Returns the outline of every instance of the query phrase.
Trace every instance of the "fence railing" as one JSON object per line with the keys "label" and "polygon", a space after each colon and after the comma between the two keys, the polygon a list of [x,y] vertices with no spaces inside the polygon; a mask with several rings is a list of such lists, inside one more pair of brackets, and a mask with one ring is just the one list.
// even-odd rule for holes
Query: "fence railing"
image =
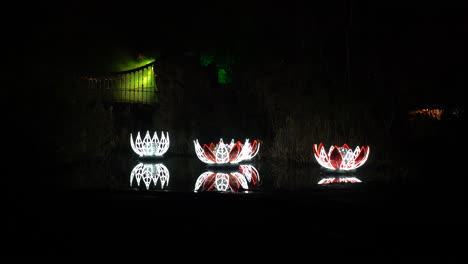
{"label": "fence railing", "polygon": [[127,103],[154,104],[158,102],[158,89],[156,83],[155,63],[153,62],[141,67],[127,71],[110,73],[103,76],[94,77],[83,77],[84,85],[89,95],[98,100],[105,102],[114,103],[114,102]]}

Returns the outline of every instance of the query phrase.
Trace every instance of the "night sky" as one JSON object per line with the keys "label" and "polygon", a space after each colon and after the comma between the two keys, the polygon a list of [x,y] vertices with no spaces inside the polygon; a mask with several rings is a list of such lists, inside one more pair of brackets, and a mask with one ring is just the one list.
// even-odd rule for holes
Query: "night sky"
{"label": "night sky", "polygon": [[118,4],[114,2],[102,3],[73,1],[64,6],[43,7],[30,15],[33,21],[31,28],[38,46],[28,47],[43,69],[58,71],[92,71],[108,67],[123,54],[144,54],[148,56],[177,55],[193,52],[232,52],[247,59],[262,55],[285,58],[289,62],[320,50],[333,74],[343,74],[346,63],[346,35],[349,41],[349,57],[352,82],[357,85],[377,79],[391,84],[398,79],[405,79],[415,94],[425,93],[429,102],[437,103],[437,99],[447,103],[460,101],[460,92],[466,84],[465,69],[468,24],[463,15],[464,9],[429,6],[423,7],[409,6],[381,6],[354,1],[328,1],[324,3],[309,4],[305,1],[288,1],[288,5],[247,1],[204,3],[171,4],[158,2]]}

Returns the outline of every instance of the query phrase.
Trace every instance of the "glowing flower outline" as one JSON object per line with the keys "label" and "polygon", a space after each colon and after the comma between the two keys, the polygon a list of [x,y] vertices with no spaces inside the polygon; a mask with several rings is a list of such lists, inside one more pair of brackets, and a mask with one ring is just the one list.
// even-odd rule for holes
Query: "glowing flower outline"
{"label": "glowing flower outline", "polygon": [[135,179],[139,187],[142,179],[145,185],[147,191],[149,189],[152,181],[154,186],[156,186],[158,181],[161,183],[161,189],[168,186],[170,177],[169,171],[165,165],[161,163],[154,164],[150,164],[138,163],[132,170],[130,177],[130,186],[132,186]]}
{"label": "glowing flower outline", "polygon": [[250,143],[248,138],[243,145],[240,141],[235,142],[233,138],[229,144],[224,144],[222,137],[218,143],[219,144],[210,143],[209,147],[208,145],[204,144],[202,148],[198,141],[198,139],[194,140],[195,151],[199,159],[203,162],[209,164],[217,164],[238,163],[245,160],[249,160],[256,156],[258,152],[260,147],[260,143],[256,140]]}
{"label": "glowing flower outline", "polygon": [[341,147],[334,145],[332,145],[327,153],[322,142],[319,145],[315,144],[313,146],[314,155],[318,163],[322,166],[328,169],[333,170],[344,170],[342,171],[352,170],[356,169],[361,166],[366,162],[370,152],[370,146],[361,147],[357,146],[354,151],[346,144]]}
{"label": "glowing flower outline", "polygon": [[137,136],[134,143],[132,134],[130,132],[130,140],[133,151],[141,157],[150,157],[154,156],[159,157],[166,153],[169,147],[170,143],[168,131],[165,136],[163,131],[161,135],[160,139],[155,131],[153,137],[151,137],[149,131],[147,131],[145,136],[142,141],[140,136],[140,132],[137,133]]}
{"label": "glowing flower outline", "polygon": [[238,171],[226,172],[218,172],[208,171],[203,173],[198,177],[196,181],[194,190],[195,192],[202,191],[233,192],[236,193],[243,189],[245,191],[249,190],[249,184],[256,185],[260,179],[258,171],[251,165],[240,165]]}
{"label": "glowing flower outline", "polygon": [[355,177],[337,177],[339,178],[333,177],[328,177],[330,178],[325,178],[321,179],[318,183],[319,185],[337,183],[361,183],[362,181]]}

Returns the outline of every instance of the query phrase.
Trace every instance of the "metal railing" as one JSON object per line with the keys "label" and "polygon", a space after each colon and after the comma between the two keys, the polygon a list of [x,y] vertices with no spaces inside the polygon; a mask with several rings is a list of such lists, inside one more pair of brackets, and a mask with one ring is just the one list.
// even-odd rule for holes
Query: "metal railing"
{"label": "metal railing", "polygon": [[118,102],[125,103],[154,104],[158,102],[158,89],[156,83],[155,61],[141,67],[127,71],[109,73],[103,76],[95,77],[83,77],[88,94],[98,100],[103,102],[112,103]]}

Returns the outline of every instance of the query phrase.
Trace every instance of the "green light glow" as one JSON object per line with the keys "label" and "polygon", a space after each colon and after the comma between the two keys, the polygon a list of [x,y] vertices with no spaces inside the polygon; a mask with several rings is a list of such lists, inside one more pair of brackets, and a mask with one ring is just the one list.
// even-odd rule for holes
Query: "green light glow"
{"label": "green light glow", "polygon": [[227,84],[231,83],[231,79],[228,74],[228,70],[227,72],[226,69],[220,68],[218,70],[218,83],[223,84]]}
{"label": "green light glow", "polygon": [[148,58],[140,54],[136,59],[134,58],[124,58],[121,62],[117,63],[116,64],[113,68],[117,71],[126,71],[134,69],[148,64],[156,60],[153,58]]}
{"label": "green light glow", "polygon": [[215,56],[211,55],[200,55],[200,62],[201,66],[207,66],[211,64],[212,63],[213,63]]}
{"label": "green light glow", "polygon": [[[112,97],[113,101],[121,102],[125,102],[144,103],[152,104],[158,101],[157,95],[158,89],[155,80],[155,73],[152,65],[139,71],[122,74],[119,74],[117,79],[114,82],[112,93]],[[152,62],[153,61],[145,61],[144,65],[136,66],[139,67]]]}

